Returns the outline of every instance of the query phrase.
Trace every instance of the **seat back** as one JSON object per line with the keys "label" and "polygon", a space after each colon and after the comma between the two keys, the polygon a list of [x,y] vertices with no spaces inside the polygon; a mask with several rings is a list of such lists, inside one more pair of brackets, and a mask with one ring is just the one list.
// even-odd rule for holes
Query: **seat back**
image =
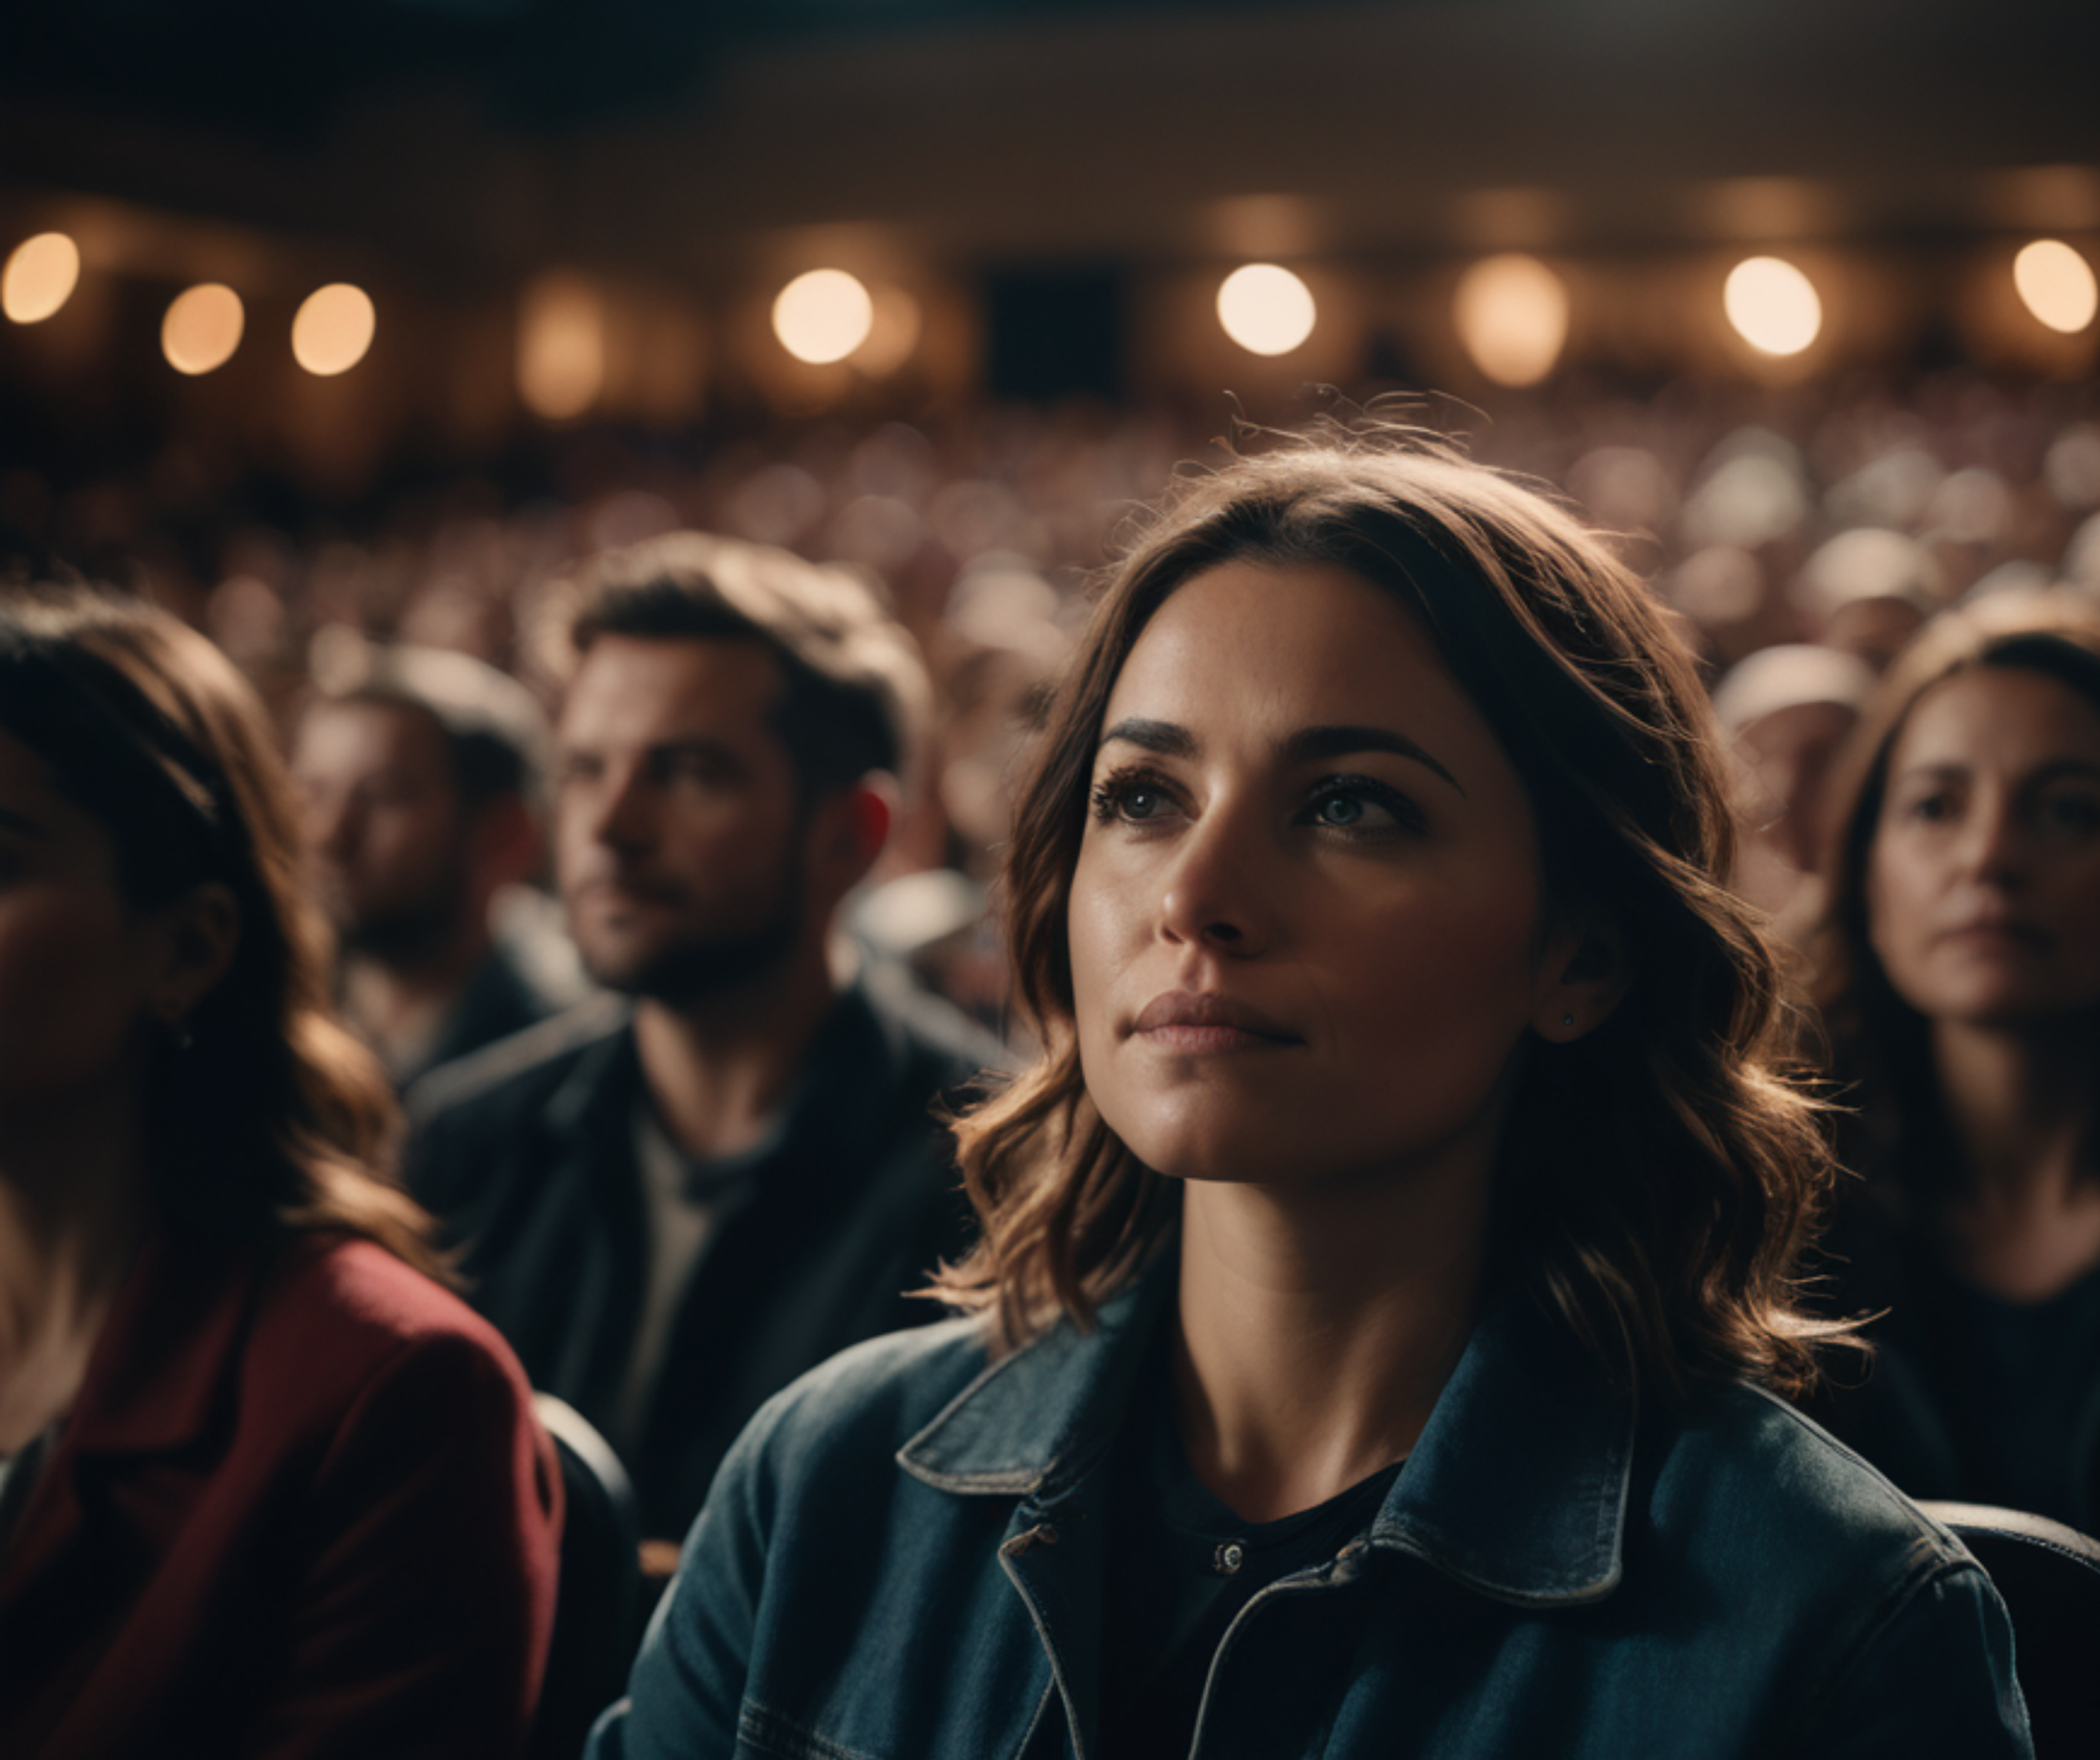
{"label": "seat back", "polygon": [[567,1403],[549,1393],[534,1395],[535,1414],[555,1444],[563,1481],[566,1503],[554,1626],[542,1693],[528,1751],[531,1760],[574,1760],[596,1715],[623,1692],[632,1656],[641,1585],[638,1511],[630,1479],[615,1452],[597,1430]]}
{"label": "seat back", "polygon": [[2091,1754],[2100,1742],[2100,1541],[2050,1519],[1994,1507],[1944,1502],[1924,1503],[1926,1513],[1955,1531],[1988,1572],[2006,1604],[2014,1629],[2017,1670],[2027,1704],[2037,1760]]}

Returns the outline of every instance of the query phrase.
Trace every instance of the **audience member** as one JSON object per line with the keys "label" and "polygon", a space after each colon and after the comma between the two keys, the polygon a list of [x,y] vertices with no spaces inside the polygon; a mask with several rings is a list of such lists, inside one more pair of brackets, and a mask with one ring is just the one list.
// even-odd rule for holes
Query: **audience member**
{"label": "audience member", "polygon": [[1811,634],[1820,645],[1856,656],[1879,674],[1944,601],[1935,562],[1924,544],[1897,531],[1861,526],[1838,534],[1818,548],[1807,559],[1795,584],[1794,598],[1807,618]]}
{"label": "audience member", "polygon": [[982,1244],[940,1283],[973,1317],[849,1352],[766,1407],[723,1468],[621,1703],[594,1732],[597,1757],[695,1753],[1220,1755],[2023,1755],[2029,1749],[2003,1607],[1955,1538],[1764,1388],[1799,1386],[1819,1328],[1794,1306],[1793,1262],[1829,1168],[1811,1105],[1788,1077],[1777,970],[1753,919],[1722,885],[1730,834],[1716,740],[1693,662],[1632,577],[1555,507],[1476,466],[1357,443],[1281,447],[1191,486],[1116,572],[1059,701],[1018,810],[1008,873],[1014,965],[1044,1049],[1039,1063],[961,1127]]}
{"label": "audience member", "polygon": [[320,898],[338,931],[341,949],[340,999],[346,1015],[404,1089],[428,1071],[544,1019],[577,994],[557,988],[559,966],[496,933],[495,901],[536,876],[544,858],[540,808],[547,741],[545,719],[524,686],[466,655],[411,646],[375,647],[338,628],[317,645],[314,694],[299,720],[291,756]]}
{"label": "audience member", "polygon": [[2054,596],[1988,600],[1942,619],[1897,663],[1868,712],[1836,790],[1820,989],[1838,1063],[1861,1110],[1852,1156],[1868,1177],[1850,1196],[1834,1238],[1832,1300],[1841,1312],[1887,1312],[1869,1331],[1880,1349],[1863,1384],[1828,1393],[1817,1414],[1914,1495],[2004,1504],[2100,1528],[2100,612]]}
{"label": "audience member", "polygon": [[606,1432],[633,1470],[649,1533],[682,1532],[739,1428],[768,1395],[843,1345],[923,1316],[902,1295],[967,1241],[967,1212],[933,1107],[999,1054],[995,1042],[932,999],[910,1011],[834,972],[833,917],[878,856],[893,819],[924,689],[909,639],[857,581],[775,551],[685,533],[614,552],[582,574],[571,631],[578,661],[557,732],[557,869],[573,934],[591,977],[615,993],[436,1076],[420,1095],[411,1180],[463,1245],[475,1301],[509,1335],[537,1384],[566,1397]]}
{"label": "audience member", "polygon": [[1849,653],[1815,645],[1785,644],[1758,650],[1729,670],[1713,693],[1715,716],[1738,768],[1737,813],[1740,834],[1732,881],[1738,892],[1768,917],[1776,934],[1790,947],[1801,944],[1818,909],[1820,893],[1814,878],[1829,769],[1873,688],[1875,675],[1866,662]]}
{"label": "audience member", "polygon": [[397,1116],[381,1070],[327,1009],[324,927],[299,890],[293,800],[261,706],[207,640],[159,614],[70,588],[0,591],[0,1753],[59,1760],[128,1755],[502,1756],[519,1749],[536,1694],[553,1612],[560,1483],[518,1366],[494,1331],[439,1285],[430,1218],[375,1171]]}

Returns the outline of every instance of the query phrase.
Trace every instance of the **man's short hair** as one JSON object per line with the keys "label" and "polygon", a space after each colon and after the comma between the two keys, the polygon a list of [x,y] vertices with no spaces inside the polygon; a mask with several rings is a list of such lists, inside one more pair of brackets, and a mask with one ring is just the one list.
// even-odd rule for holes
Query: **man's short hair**
{"label": "man's short hair", "polygon": [[538,808],[550,737],[546,717],[529,689],[513,678],[465,653],[413,645],[373,644],[340,626],[317,636],[310,659],[317,699],[329,702],[366,703],[420,711],[435,722],[443,737],[462,807],[470,816],[506,796],[516,796]]}
{"label": "man's short hair", "polygon": [[750,640],[773,653],[785,686],[773,718],[774,729],[787,747],[806,796],[848,786],[872,770],[908,778],[931,691],[915,643],[871,587],[849,572],[809,562],[786,551],[686,530],[607,552],[574,576],[567,630],[570,645],[580,657],[607,635],[651,640]]}

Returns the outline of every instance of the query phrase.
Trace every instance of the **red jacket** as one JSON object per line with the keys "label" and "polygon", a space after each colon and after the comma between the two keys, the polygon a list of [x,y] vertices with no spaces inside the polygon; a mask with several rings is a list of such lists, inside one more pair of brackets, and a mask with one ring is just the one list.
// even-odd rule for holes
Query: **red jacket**
{"label": "red jacket", "polygon": [[523,1741],[553,1620],[559,1521],[559,1475],[520,1371],[497,1335],[461,1302],[376,1246],[329,1236],[270,1246],[203,1248],[149,1244],[126,1283],[97,1348],[82,1391],[0,1560],[0,1753],[17,1760],[161,1754],[291,1757],[505,1756]]}

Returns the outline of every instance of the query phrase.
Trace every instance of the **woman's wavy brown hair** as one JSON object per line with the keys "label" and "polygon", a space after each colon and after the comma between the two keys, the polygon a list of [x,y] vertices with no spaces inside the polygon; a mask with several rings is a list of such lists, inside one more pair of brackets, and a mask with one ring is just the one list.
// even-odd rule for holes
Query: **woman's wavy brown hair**
{"label": "woman's wavy brown hair", "polygon": [[379,1172],[392,1161],[399,1112],[381,1067],[335,1015],[328,990],[329,932],[306,886],[291,788],[263,706],[227,659],[203,636],[139,602],[84,587],[0,587],[0,726],[50,765],[60,789],[106,827],[114,845],[120,888],[135,907],[161,906],[205,882],[225,886],[239,906],[240,939],[228,970],[189,1017],[190,1049],[162,1045],[147,1100],[157,1222],[178,1235],[240,1235],[271,1229],[344,1231],[374,1240],[421,1270],[446,1277],[428,1214]]}
{"label": "woman's wavy brown hair", "polygon": [[1168,1235],[1178,1210],[1174,1186],[1140,1164],[1105,1125],[1085,1091],[1076,1047],[1066,918],[1105,707],[1120,669],[1154,612],[1183,583],[1221,563],[1339,565],[1393,596],[1420,619],[1523,777],[1538,825],[1546,897],[1559,907],[1599,913],[1617,926],[1630,966],[1630,988],[1610,1021],[1576,1043],[1529,1047],[1504,1142],[1496,1201],[1497,1252],[1599,1357],[1679,1388],[1692,1379],[1745,1375],[1789,1392],[1813,1381],[1813,1344],[1847,1330],[1801,1313],[1794,1275],[1832,1176],[1818,1105],[1802,1087],[1793,1049],[1796,1025],[1773,955],[1747,907],[1724,887],[1733,840],[1711,715],[1691,653],[1636,579],[1552,502],[1432,440],[1387,429],[1327,426],[1180,484],[1105,581],[1088,631],[1051,707],[1036,766],[1022,789],[1004,873],[1006,926],[1021,1005],[1046,1048],[1034,1067],[958,1123],[962,1168],[983,1229],[978,1247],[937,1279],[951,1304],[989,1312],[1007,1345],[1034,1335],[1061,1313],[1083,1326]]}
{"label": "woman's wavy brown hair", "polygon": [[2066,591],[1989,597],[1938,618],[1904,649],[1879,685],[1835,766],[1826,815],[1823,869],[1827,891],[1813,948],[1815,994],[1826,1023],[1835,1064],[1859,1110],[1856,1161],[1878,1186],[1877,1198],[1899,1210],[1911,1199],[1940,1191],[1959,1177],[1930,1045],[1929,1023],[1891,985],[1873,947],[1868,875],[1895,746],[1922,697],[1947,679],[1980,668],[2024,671],[2055,680],[2100,711],[2100,609]]}

